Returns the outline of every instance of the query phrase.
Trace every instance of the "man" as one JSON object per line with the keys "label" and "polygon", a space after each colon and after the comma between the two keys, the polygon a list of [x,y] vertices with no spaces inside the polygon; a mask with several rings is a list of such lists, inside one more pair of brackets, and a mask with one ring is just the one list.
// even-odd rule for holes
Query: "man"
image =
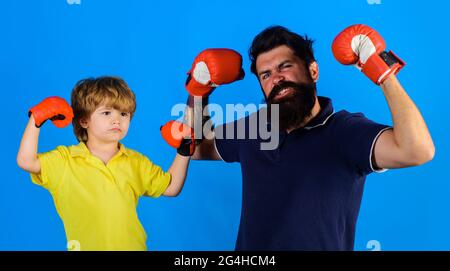
{"label": "man", "polygon": [[[211,140],[205,139],[196,148],[192,158],[199,160],[222,160],[226,162],[240,162],[243,180],[242,210],[236,250],[353,250],[356,223],[359,211],[366,176],[372,172],[381,172],[386,169],[399,168],[419,165],[431,160],[434,155],[434,146],[426,125],[420,113],[400,84],[395,75],[405,64],[391,52],[384,52],[384,42],[379,34],[367,26],[355,25],[346,29],[336,37],[332,48],[335,56],[342,64],[354,64],[375,83],[379,84],[385,96],[392,114],[393,127],[378,124],[365,118],[363,114],[356,114],[345,111],[334,112],[331,99],[317,96],[316,83],[319,77],[319,70],[313,54],[312,41],[279,26],[267,28],[256,36],[249,51],[252,72],[257,76],[269,109],[274,105],[279,105],[279,120],[280,136],[278,146],[273,150],[260,150],[261,139],[238,139],[227,133],[227,128],[243,122],[247,134],[252,116],[215,128],[216,134],[226,135]],[[219,65],[221,61],[212,57],[205,62],[209,68]],[[196,95],[207,97],[216,86],[208,82],[210,88]],[[192,79],[199,83],[198,76],[190,76],[187,86],[188,92]],[[215,75],[211,73],[211,82]]]}

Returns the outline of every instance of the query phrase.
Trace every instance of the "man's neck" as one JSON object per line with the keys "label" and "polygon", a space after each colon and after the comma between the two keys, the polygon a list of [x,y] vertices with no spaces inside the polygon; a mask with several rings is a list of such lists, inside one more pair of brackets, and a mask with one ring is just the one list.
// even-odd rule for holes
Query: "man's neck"
{"label": "man's neck", "polygon": [[119,143],[117,142],[105,143],[95,142],[94,140],[90,141],[89,140],[85,143],[90,152],[95,156],[102,160],[104,164],[107,164],[110,159],[119,151]]}
{"label": "man's neck", "polygon": [[299,125],[298,126],[287,129],[286,132],[289,133],[296,129],[306,126],[312,119],[318,115],[321,110],[321,107],[317,95],[316,98],[315,103],[311,111],[311,115],[307,118]]}

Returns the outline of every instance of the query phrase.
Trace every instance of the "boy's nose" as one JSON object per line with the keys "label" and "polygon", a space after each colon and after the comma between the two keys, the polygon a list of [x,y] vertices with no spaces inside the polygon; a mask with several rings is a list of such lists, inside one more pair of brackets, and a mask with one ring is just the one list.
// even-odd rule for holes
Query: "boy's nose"
{"label": "boy's nose", "polygon": [[120,124],[120,120],[119,117],[115,116],[117,117],[113,118],[113,124]]}

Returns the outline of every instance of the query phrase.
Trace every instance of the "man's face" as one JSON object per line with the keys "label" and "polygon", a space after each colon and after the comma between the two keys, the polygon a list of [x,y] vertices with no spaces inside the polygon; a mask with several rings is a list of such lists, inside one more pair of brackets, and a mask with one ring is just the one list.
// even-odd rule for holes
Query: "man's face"
{"label": "man's face", "polygon": [[295,55],[293,51],[288,47],[283,45],[275,48],[258,56],[256,63],[256,68],[259,80],[267,101],[269,108],[274,104],[279,104],[279,117],[280,129],[284,130],[297,127],[303,123],[310,115],[316,101],[316,95],[315,82],[318,77],[318,72],[317,63],[313,62],[307,70],[303,61]]}

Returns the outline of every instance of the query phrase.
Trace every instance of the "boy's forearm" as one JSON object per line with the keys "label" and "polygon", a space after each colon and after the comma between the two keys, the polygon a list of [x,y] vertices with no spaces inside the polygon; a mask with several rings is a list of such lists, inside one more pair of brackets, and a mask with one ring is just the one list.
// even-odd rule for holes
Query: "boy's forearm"
{"label": "boy's forearm", "polygon": [[33,116],[31,116],[25,130],[21,141],[20,146],[17,157],[17,162],[20,167],[29,172],[38,173],[40,172],[40,165],[37,154],[38,144],[38,140],[40,132],[40,129],[35,126],[35,122]]}
{"label": "boy's forearm", "polygon": [[177,154],[171,166],[168,170],[168,171],[171,175],[171,181],[169,185],[163,194],[163,195],[168,196],[177,196],[181,191],[184,185],[185,180],[187,175],[188,166],[190,161],[190,157],[184,156]]}

